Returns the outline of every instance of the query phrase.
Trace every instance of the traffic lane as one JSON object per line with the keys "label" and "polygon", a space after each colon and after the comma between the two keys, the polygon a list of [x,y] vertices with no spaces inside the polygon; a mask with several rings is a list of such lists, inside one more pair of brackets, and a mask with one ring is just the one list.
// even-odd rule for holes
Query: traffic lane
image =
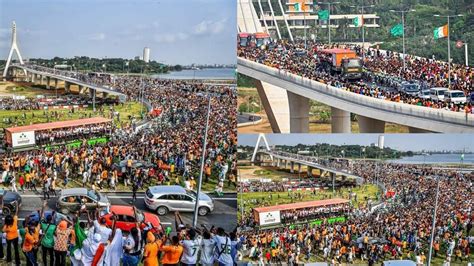
{"label": "traffic lane", "polygon": [[[205,224],[208,228],[213,225],[217,227],[221,227],[228,231],[233,231],[237,224],[237,202],[236,198],[214,198],[214,211],[205,216],[198,216],[198,228],[200,228],[200,224]],[[159,216],[160,220],[164,226],[171,226],[175,230],[175,220],[174,213],[170,211],[167,215]],[[121,197],[122,198],[109,197],[112,205],[129,205],[131,198],[127,198]],[[192,224],[193,220],[193,213],[189,212],[182,212],[181,215],[184,224]],[[139,198],[133,203],[137,208],[143,211],[154,212],[147,208],[143,199]]]}
{"label": "traffic lane", "polygon": [[[214,198],[215,207],[213,212],[205,216],[198,216],[198,225],[203,224],[209,227],[213,225],[217,227],[221,227],[228,231],[233,231],[237,223],[237,201],[234,195],[230,194],[235,198],[225,196],[221,198]],[[22,195],[22,204],[19,213],[19,218],[25,218],[33,212],[41,209],[43,202],[43,196],[35,194],[37,195]],[[112,194],[107,196],[113,205],[130,205],[131,196],[125,195]],[[162,222],[163,226],[171,226],[175,230],[174,212],[159,217]],[[134,203],[138,210],[152,212],[146,208],[143,198],[139,197]],[[193,213],[181,213],[181,215],[185,224],[192,224],[193,218]],[[56,209],[57,197],[52,197],[48,200],[47,209]],[[87,219],[84,215],[81,219]]]}

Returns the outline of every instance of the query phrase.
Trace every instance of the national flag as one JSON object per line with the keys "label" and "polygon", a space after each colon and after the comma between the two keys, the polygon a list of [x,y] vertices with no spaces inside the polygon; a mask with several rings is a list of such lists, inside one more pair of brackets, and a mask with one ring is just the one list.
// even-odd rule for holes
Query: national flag
{"label": "national flag", "polygon": [[353,20],[353,25],[356,27],[362,27],[364,24],[363,20],[363,16],[362,15],[360,16],[356,16]]}
{"label": "national flag", "polygon": [[329,20],[329,10],[322,10],[318,11],[318,19],[321,20]]}
{"label": "national flag", "polygon": [[395,37],[403,35],[403,26],[402,24],[398,24],[393,27],[392,27],[390,31],[391,35]]}
{"label": "national flag", "polygon": [[447,37],[449,29],[447,24],[441,27],[437,28],[433,31],[434,35],[434,39],[438,39]]}

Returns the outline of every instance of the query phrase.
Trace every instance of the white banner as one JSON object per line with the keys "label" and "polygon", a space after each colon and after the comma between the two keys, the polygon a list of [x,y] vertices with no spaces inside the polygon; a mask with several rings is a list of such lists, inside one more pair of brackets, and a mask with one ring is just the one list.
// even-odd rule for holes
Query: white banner
{"label": "white banner", "polygon": [[35,135],[34,131],[28,131],[26,132],[12,133],[12,146],[13,148],[18,147],[30,145],[35,145]]}
{"label": "white banner", "polygon": [[259,213],[259,221],[260,225],[264,225],[277,224],[281,223],[280,216],[280,211],[278,210],[279,211],[263,212]]}

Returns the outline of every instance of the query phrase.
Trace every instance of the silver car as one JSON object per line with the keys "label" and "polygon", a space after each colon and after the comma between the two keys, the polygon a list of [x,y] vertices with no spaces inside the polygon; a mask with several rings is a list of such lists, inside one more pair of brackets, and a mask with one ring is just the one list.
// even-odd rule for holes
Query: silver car
{"label": "silver car", "polygon": [[[150,187],[146,191],[144,200],[146,207],[154,211],[159,215],[165,215],[170,211],[193,212],[196,203],[197,193],[176,185],[171,186],[156,186]],[[198,214],[202,216],[206,215],[214,210],[214,200],[204,193],[200,193],[199,198],[199,203]]]}
{"label": "silver car", "polygon": [[58,199],[56,207],[60,212],[64,214],[73,213],[80,210],[84,204],[87,210],[95,210],[96,208],[103,209],[108,209],[110,206],[110,202],[107,197],[103,194],[99,192],[90,189],[82,188],[73,188],[69,189],[63,189]]}

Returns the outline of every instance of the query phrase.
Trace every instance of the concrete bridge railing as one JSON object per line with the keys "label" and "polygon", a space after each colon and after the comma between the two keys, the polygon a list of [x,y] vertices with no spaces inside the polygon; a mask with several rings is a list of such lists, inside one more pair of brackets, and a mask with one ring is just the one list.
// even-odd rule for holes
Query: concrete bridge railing
{"label": "concrete bridge railing", "polygon": [[474,132],[474,115],[461,112],[455,112],[447,110],[431,108],[384,100],[361,95],[338,88],[281,70],[258,63],[242,58],[238,58],[238,72],[256,79],[285,89],[294,93],[317,101],[342,110],[366,117],[434,132],[453,133],[461,133]]}
{"label": "concrete bridge railing", "polygon": [[96,90],[100,92],[105,92],[111,95],[114,95],[122,97],[126,97],[126,95],[120,92],[113,89],[95,84],[87,83],[78,79],[72,78],[73,77],[64,76],[52,73],[42,71],[29,68],[28,66],[16,64],[12,64],[11,67],[16,67],[24,70],[30,73],[31,73],[52,78],[65,81],[70,83],[89,88]]}

